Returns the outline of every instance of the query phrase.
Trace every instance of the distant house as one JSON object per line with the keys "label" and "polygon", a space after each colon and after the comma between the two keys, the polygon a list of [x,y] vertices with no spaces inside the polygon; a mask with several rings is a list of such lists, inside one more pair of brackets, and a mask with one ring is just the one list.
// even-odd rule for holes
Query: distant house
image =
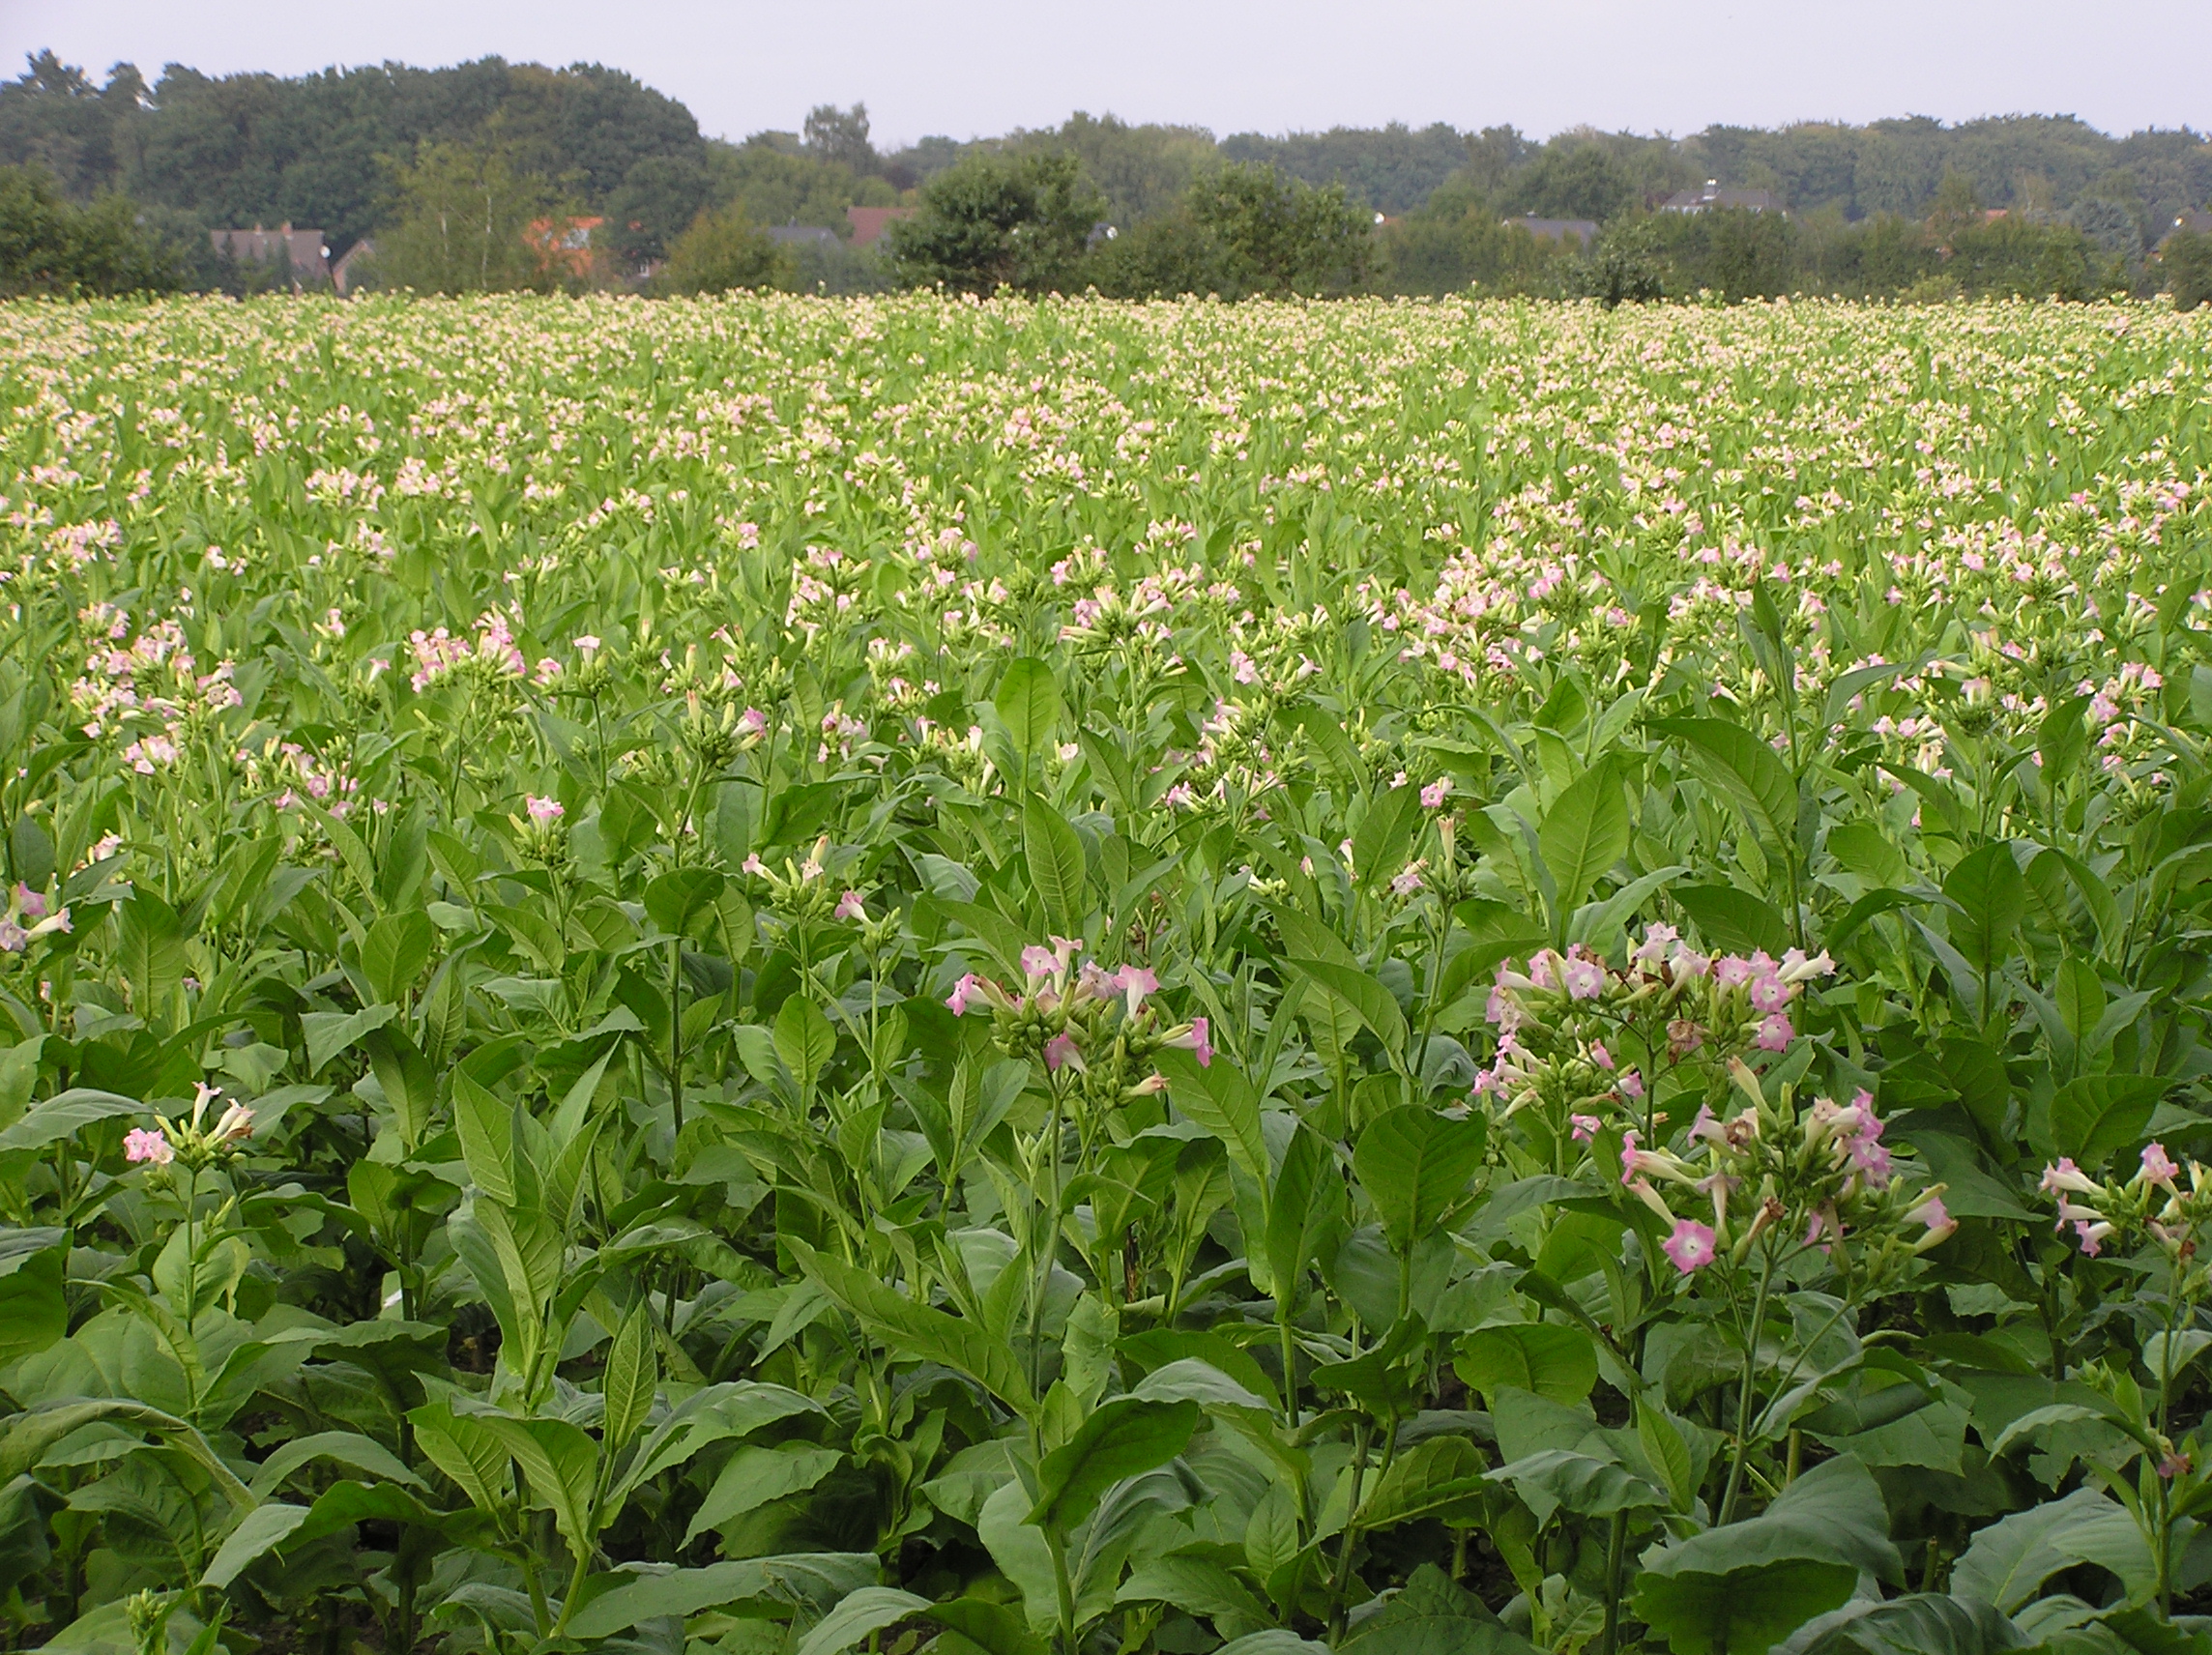
{"label": "distant house", "polygon": [[2212,212],[2198,212],[2191,211],[2181,213],[2175,217],[2170,227],[2161,236],[2159,246],[2163,247],[2173,235],[2187,233],[2212,235]]}
{"label": "distant house", "polygon": [[374,245],[367,237],[357,241],[330,266],[331,278],[337,293],[342,296],[347,295],[365,276],[375,254]]}
{"label": "distant house", "polygon": [[244,265],[270,265],[281,262],[287,265],[294,289],[330,281],[329,248],[322,229],[295,229],[288,220],[272,232],[257,224],[250,230],[235,229],[210,231],[215,250]]}
{"label": "distant house", "polygon": [[846,209],[848,219],[853,228],[853,244],[857,247],[867,247],[880,240],[892,220],[910,218],[916,215],[917,209],[910,207],[868,207],[853,206]]}
{"label": "distant house", "polygon": [[1559,241],[1576,240],[1586,249],[1594,245],[1600,233],[1600,225],[1594,221],[1576,218],[1548,218],[1529,217],[1517,217],[1503,219],[1504,226],[1523,228],[1537,240]]}
{"label": "distant house", "polygon": [[1674,194],[1661,204],[1659,211],[1685,214],[1697,214],[1711,210],[1740,209],[1755,212],[1784,213],[1783,203],[1772,191],[1761,189],[1719,187],[1716,180],[1708,179],[1702,189],[1684,189]]}
{"label": "distant house", "polygon": [[767,227],[765,233],[769,240],[775,245],[797,247],[816,247],[826,251],[833,250],[839,244],[839,239],[833,229],[826,226],[801,225],[795,222],[783,225]]}
{"label": "distant house", "polygon": [[605,223],[602,217],[570,217],[557,221],[546,218],[531,220],[524,238],[547,267],[557,267],[577,279],[589,279],[595,269],[595,233]]}

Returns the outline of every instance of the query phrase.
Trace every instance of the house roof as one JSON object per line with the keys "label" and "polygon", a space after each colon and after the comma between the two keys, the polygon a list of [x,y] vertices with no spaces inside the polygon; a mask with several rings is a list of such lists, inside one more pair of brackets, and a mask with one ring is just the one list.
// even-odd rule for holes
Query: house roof
{"label": "house roof", "polygon": [[891,220],[913,218],[917,210],[910,207],[868,207],[851,206],[845,212],[854,231],[853,241],[856,246],[869,246],[882,237]]}
{"label": "house roof", "polygon": [[1677,191],[1661,204],[1661,211],[1683,213],[1698,213],[1712,209],[1743,209],[1755,212],[1783,212],[1783,204],[1778,196],[1766,189],[1721,187],[1713,180],[1707,180],[1702,188]]}
{"label": "house roof", "polygon": [[1600,233],[1600,225],[1595,221],[1577,218],[1547,218],[1524,216],[1503,219],[1505,226],[1524,228],[1539,240],[1564,240],[1571,237],[1580,240],[1586,247],[1594,244]]}
{"label": "house roof", "polygon": [[2159,240],[2161,246],[2173,235],[2183,233],[2207,234],[2212,236],[2212,212],[2186,211],[2176,216],[2171,225]]}
{"label": "house roof", "polygon": [[218,253],[226,252],[239,262],[265,263],[280,255],[287,257],[296,279],[326,279],[329,275],[329,248],[322,229],[296,229],[287,221],[275,230],[267,230],[257,224],[251,229],[221,229],[210,231],[212,243]]}
{"label": "house roof", "polygon": [[341,296],[347,293],[356,264],[373,261],[375,249],[372,241],[364,237],[355,242],[346,251],[331,264],[330,273],[335,287]]}

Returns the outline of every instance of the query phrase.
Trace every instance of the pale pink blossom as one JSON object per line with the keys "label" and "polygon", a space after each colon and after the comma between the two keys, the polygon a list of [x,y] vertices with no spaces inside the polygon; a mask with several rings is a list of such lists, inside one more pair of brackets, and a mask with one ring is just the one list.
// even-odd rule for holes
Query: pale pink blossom
{"label": "pale pink blossom", "polygon": [[1687,1276],[1711,1263],[1717,1253],[1715,1232],[1708,1226],[1692,1219],[1679,1219],[1671,1235],[1662,1245],[1663,1250],[1682,1275]]}
{"label": "pale pink blossom", "polygon": [[528,816],[533,823],[543,825],[560,820],[565,814],[564,806],[553,798],[526,795],[526,808]]}
{"label": "pale pink blossom", "polygon": [[127,1160],[133,1163],[151,1163],[155,1165],[166,1165],[174,1159],[174,1149],[160,1130],[134,1128],[126,1135],[125,1149]]}
{"label": "pale pink blossom", "polygon": [[843,894],[834,911],[834,917],[841,920],[857,920],[865,918],[863,900],[859,892],[848,888]]}

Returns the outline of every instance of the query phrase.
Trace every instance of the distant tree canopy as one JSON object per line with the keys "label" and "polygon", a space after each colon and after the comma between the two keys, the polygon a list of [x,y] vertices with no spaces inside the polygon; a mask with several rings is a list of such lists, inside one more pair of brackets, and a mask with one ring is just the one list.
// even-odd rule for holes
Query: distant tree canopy
{"label": "distant tree canopy", "polygon": [[50,173],[42,167],[0,166],[0,298],[36,294],[62,297],[170,291],[184,285],[188,272],[174,250],[137,222],[132,204],[125,197],[106,193],[82,207],[65,198]]}
{"label": "distant tree canopy", "polygon": [[[614,69],[480,62],[432,71],[393,64],[303,75],[208,75],[172,64],[151,84],[129,63],[97,80],[46,51],[0,89],[0,164],[38,168],[53,198],[127,218],[185,285],[251,292],[284,276],[238,269],[212,250],[208,230],[289,222],[323,229],[336,254],[373,230],[387,270],[415,269],[431,287],[462,283],[465,261],[424,262],[427,183],[473,169],[479,189],[604,220],[592,236],[594,281],[642,283],[704,219],[736,250],[739,226],[826,226],[840,245],[803,244],[779,266],[806,288],[846,293],[912,279],[974,290],[1096,284],[1113,293],[1500,292],[1710,293],[1732,299],[1789,291],[1866,293],[2184,291],[2191,252],[2162,252],[2181,215],[2212,204],[2212,138],[2185,129],[2110,136],[2072,117],[2012,116],[1948,125],[1924,117],[1759,130],[1719,125],[1680,139],[1578,128],[1539,141],[1502,125],[1467,132],[1440,123],[1263,136],[1076,113],[1061,126],[965,141],[933,135],[887,153],[877,147],[865,103],[814,105],[795,131],[762,131],[738,143],[704,137],[686,107]],[[1781,215],[1654,215],[1672,193],[1708,181],[1769,191],[1789,212]],[[853,247],[848,207],[907,205],[920,210],[887,242]],[[471,282],[547,279],[531,256],[479,247]],[[1604,225],[1603,247],[1517,228],[1522,218]],[[451,248],[454,213],[441,208],[437,246]]]}
{"label": "distant tree canopy", "polygon": [[1104,197],[1082,182],[1080,163],[1073,155],[1045,153],[977,154],[938,175],[922,189],[920,213],[889,226],[891,256],[899,273],[915,283],[986,294],[1004,286],[1033,293],[1066,285],[1105,207]]}

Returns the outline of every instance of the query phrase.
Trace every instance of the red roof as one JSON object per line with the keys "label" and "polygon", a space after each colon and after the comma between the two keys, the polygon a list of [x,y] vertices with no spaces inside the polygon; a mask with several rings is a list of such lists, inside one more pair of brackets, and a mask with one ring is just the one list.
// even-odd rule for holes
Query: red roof
{"label": "red roof", "polygon": [[853,244],[859,247],[868,246],[882,237],[890,220],[913,218],[917,210],[910,207],[870,207],[851,206],[846,210],[848,218],[854,229]]}

